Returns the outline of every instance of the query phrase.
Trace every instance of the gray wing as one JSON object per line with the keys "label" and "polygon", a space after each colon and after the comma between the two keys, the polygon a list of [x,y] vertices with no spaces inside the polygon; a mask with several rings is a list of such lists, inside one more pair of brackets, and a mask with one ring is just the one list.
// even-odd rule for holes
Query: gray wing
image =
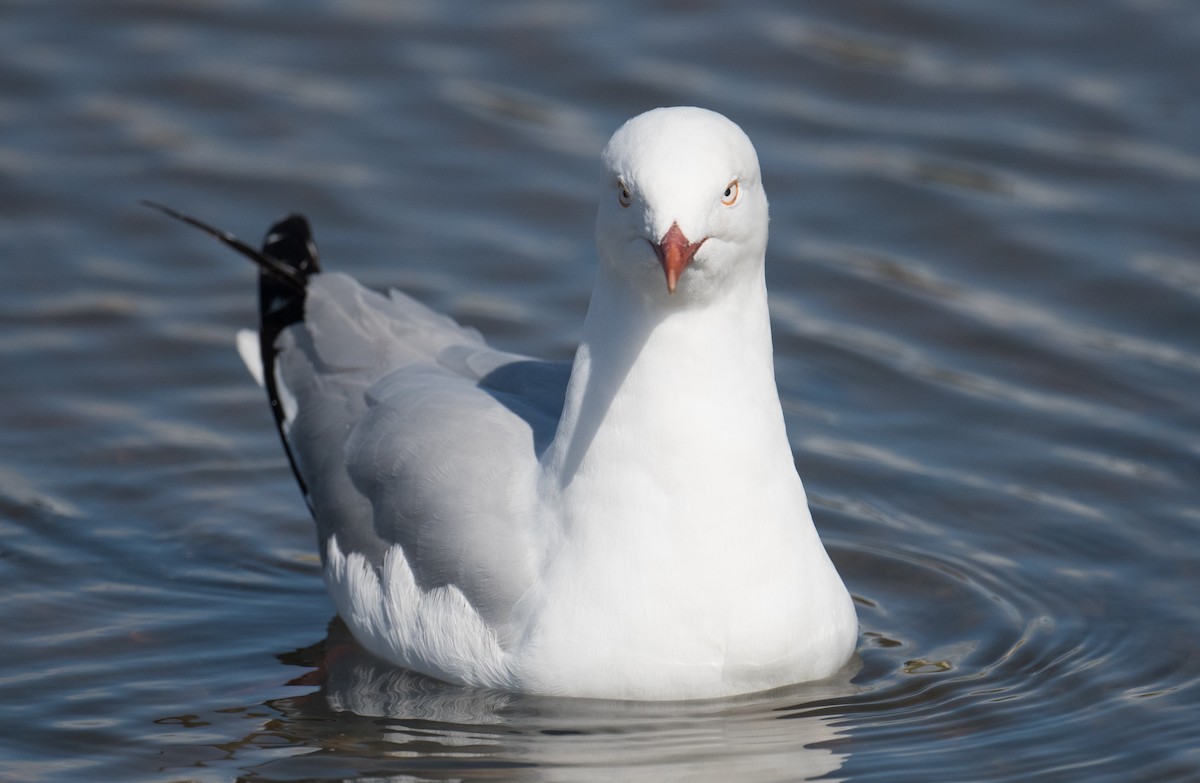
{"label": "gray wing", "polygon": [[343,552],[358,551],[378,567],[389,547],[400,546],[422,588],[454,583],[489,622],[500,620],[530,584],[538,557],[535,505],[540,453],[552,438],[562,409],[569,364],[540,362],[489,348],[476,331],[464,328],[397,291],[385,296],[368,290],[341,274],[318,274],[308,280],[304,318],[283,331],[278,339],[275,369],[284,411],[283,431],[316,519],[322,556],[332,535]]}

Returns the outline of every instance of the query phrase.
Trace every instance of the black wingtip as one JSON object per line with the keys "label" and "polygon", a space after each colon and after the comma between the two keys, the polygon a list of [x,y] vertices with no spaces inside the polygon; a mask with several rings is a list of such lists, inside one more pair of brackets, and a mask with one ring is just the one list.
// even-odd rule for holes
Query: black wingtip
{"label": "black wingtip", "polygon": [[271,226],[263,242],[262,253],[281,262],[289,269],[293,270],[303,280],[320,271],[318,251],[307,219],[302,214],[294,213],[282,218]]}
{"label": "black wingtip", "polygon": [[[263,272],[296,293],[304,293],[308,273],[302,272],[293,267],[281,262],[278,257],[258,250],[247,244],[230,233],[222,231],[209,224],[153,200],[141,199],[140,204],[200,230],[221,242],[255,263]],[[292,215],[275,225],[277,226],[288,220],[302,220],[304,233],[311,245],[311,235],[307,222],[302,216]],[[315,261],[315,245],[312,255]]]}
{"label": "black wingtip", "polygon": [[[300,488],[312,507],[308,487],[287,436],[287,421],[276,372],[278,357],[277,340],[282,333],[292,325],[303,321],[305,313],[306,289],[297,291],[284,281],[264,270],[259,279],[260,321],[260,352],[267,395],[284,448]],[[290,214],[274,223],[265,236],[261,252],[291,272],[294,277],[306,285],[310,276],[320,272],[317,248],[307,219],[298,214]]]}
{"label": "black wingtip", "polygon": [[269,229],[261,250],[251,247],[233,235],[155,201],[143,199],[140,204],[203,231],[252,261],[259,267],[260,327],[260,347],[264,384],[278,431],[291,467],[305,497],[309,498],[308,488],[286,435],[286,416],[275,371],[277,358],[276,341],[285,328],[303,320],[308,278],[320,271],[317,250],[308,221],[302,215],[291,214],[278,221]]}

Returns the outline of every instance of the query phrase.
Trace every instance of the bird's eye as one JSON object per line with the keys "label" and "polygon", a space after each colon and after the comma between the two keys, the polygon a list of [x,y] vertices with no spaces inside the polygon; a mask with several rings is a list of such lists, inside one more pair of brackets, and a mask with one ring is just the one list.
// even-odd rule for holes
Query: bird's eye
{"label": "bird's eye", "polygon": [[739,186],[737,180],[732,180],[722,194],[721,202],[727,206],[731,206],[737,201],[739,193]]}
{"label": "bird's eye", "polygon": [[629,207],[632,202],[632,195],[631,193],[624,183],[618,180],[617,184],[618,188],[618,198],[619,202],[622,207]]}

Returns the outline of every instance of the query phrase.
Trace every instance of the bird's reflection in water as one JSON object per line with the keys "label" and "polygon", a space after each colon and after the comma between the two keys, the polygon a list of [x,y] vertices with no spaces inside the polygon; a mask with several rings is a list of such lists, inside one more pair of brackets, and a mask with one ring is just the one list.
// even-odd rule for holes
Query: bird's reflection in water
{"label": "bird's reflection in water", "polygon": [[315,668],[291,684],[318,688],[306,695],[273,701],[270,705],[284,715],[279,729],[298,753],[254,767],[263,778],[370,776],[374,780],[446,780],[468,775],[530,781],[619,780],[759,781],[816,779],[839,770],[847,757],[845,735],[824,716],[811,713],[815,702],[849,694],[850,668],[838,679],[739,698],[704,702],[629,702],[538,697],[458,687],[391,666],[362,651],[336,617],[324,642],[282,657],[285,662]]}

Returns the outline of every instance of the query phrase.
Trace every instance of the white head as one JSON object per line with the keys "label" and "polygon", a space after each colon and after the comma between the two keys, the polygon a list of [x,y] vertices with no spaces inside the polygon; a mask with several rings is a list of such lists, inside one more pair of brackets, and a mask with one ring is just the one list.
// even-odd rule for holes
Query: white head
{"label": "white head", "polygon": [[716,112],[694,107],[657,108],[630,119],[613,135],[603,154],[604,169],[596,230],[599,259],[606,271],[629,280],[648,296],[665,299],[671,293],[679,304],[707,301],[734,281],[761,274],[767,239],[768,207],[755,150],[747,135],[734,123]]}

